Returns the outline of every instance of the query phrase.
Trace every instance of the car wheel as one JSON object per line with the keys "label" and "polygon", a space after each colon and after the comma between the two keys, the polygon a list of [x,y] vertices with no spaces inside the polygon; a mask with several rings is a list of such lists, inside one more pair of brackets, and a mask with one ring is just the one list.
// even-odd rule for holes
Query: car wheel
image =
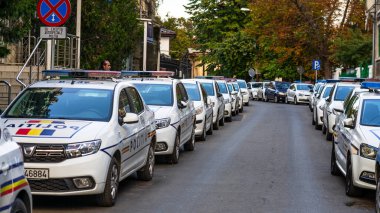
{"label": "car wheel", "polygon": [[335,149],[334,142],[334,140],[332,144],[331,160],[330,167],[330,171],[331,175],[338,176],[339,174],[339,169],[336,163]]}
{"label": "car wheel", "polygon": [[296,105],[298,104],[297,97],[297,96],[294,96],[294,103],[293,101],[294,105]]}
{"label": "car wheel", "polygon": [[321,129],[322,127],[322,133],[325,134],[326,134],[326,127],[323,123]]}
{"label": "car wheel", "polygon": [[187,143],[185,143],[184,147],[186,151],[194,151],[195,145],[195,129],[193,128],[192,132],[191,137]]}
{"label": "car wheel", "polygon": [[316,130],[320,130],[321,129],[321,125],[318,124],[318,120],[319,116],[318,118],[318,113],[319,112],[315,111],[315,128]]}
{"label": "car wheel", "polygon": [[236,103],[235,111],[235,115],[238,115],[239,113],[239,105],[240,104]]}
{"label": "car wheel", "polygon": [[377,178],[376,193],[376,213],[380,213],[380,177],[378,178]]}
{"label": "car wheel", "polygon": [[249,106],[249,99],[248,102],[243,105],[248,106]]}
{"label": "car wheel", "polygon": [[[202,131],[202,135],[200,137],[200,141],[206,141],[206,125],[207,121],[205,116],[204,120],[205,120],[204,126]],[[212,128],[211,126],[210,129]]]}
{"label": "car wheel", "polygon": [[219,125],[222,126],[226,125],[225,124],[225,117],[223,116],[219,121]]}
{"label": "car wheel", "polygon": [[329,129],[328,122],[327,120],[326,134],[326,139],[327,141],[331,141],[332,139],[332,133],[329,132]]}
{"label": "car wheel", "polygon": [[11,210],[10,212],[13,213],[27,213],[28,211],[26,205],[22,199],[18,198],[16,198],[12,205]]}
{"label": "car wheel", "polygon": [[176,164],[179,162],[180,146],[180,139],[178,133],[177,134],[175,140],[175,141],[173,149],[172,154],[169,155],[169,163]]}
{"label": "car wheel", "polygon": [[316,122],[315,121],[314,113],[313,112],[312,119],[312,125],[315,125]]}
{"label": "car wheel", "polygon": [[[218,120],[213,124],[213,129],[215,130],[219,130],[219,120]],[[218,119],[218,116],[217,118]]]}
{"label": "car wheel", "polygon": [[103,193],[98,195],[97,198],[97,202],[99,206],[108,207],[112,206],[115,204],[117,197],[118,187],[119,183],[119,179],[120,167],[116,158],[114,157],[113,157],[110,163],[108,170],[107,179],[105,185],[104,191]]}
{"label": "car wheel", "polygon": [[[239,112],[242,113],[243,111],[243,105],[240,110],[239,108]],[[267,100],[267,99],[266,98],[266,100]]]}
{"label": "car wheel", "polygon": [[154,171],[155,159],[154,147],[152,145],[149,147],[148,154],[146,163],[138,172],[137,170],[137,175],[138,179],[145,181],[149,181],[152,180]]}
{"label": "car wheel", "polygon": [[346,195],[351,196],[355,196],[353,197],[360,196],[362,192],[361,189],[353,185],[352,169],[352,165],[349,159],[350,157],[349,155],[348,158],[347,163],[348,163],[347,167],[347,171],[345,185]]}
{"label": "car wheel", "polygon": [[232,112],[231,115],[229,117],[225,118],[227,122],[232,122]]}
{"label": "car wheel", "polygon": [[[209,130],[207,130],[206,134],[208,135],[212,135],[213,133],[213,124],[211,123]],[[211,114],[211,116],[212,116],[212,115]],[[212,121],[211,120],[211,122],[212,122]]]}

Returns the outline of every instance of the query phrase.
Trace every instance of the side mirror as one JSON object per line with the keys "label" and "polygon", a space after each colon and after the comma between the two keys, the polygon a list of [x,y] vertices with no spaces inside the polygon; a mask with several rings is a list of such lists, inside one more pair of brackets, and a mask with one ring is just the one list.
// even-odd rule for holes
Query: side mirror
{"label": "side mirror", "polygon": [[223,94],[219,92],[217,93],[217,97],[223,97]]}
{"label": "side mirror", "polygon": [[329,98],[331,98],[329,96],[325,98],[326,103],[327,102],[330,102]]}
{"label": "side mirror", "polygon": [[139,118],[137,114],[133,113],[127,113],[125,117],[123,119],[123,123],[130,124],[137,123],[139,120]]}
{"label": "side mirror", "polygon": [[308,90],[312,93],[313,91],[314,93],[313,89]]}
{"label": "side mirror", "polygon": [[178,107],[181,109],[186,108],[188,104],[187,102],[181,101],[178,103]]}
{"label": "side mirror", "polygon": [[352,118],[347,118],[343,120],[344,127],[351,128],[351,129],[354,128],[354,123]]}
{"label": "side mirror", "polygon": [[233,95],[235,95],[239,92],[235,91],[232,91],[231,94]]}
{"label": "side mirror", "polygon": [[316,95],[316,98],[320,98],[320,94],[318,92]]}

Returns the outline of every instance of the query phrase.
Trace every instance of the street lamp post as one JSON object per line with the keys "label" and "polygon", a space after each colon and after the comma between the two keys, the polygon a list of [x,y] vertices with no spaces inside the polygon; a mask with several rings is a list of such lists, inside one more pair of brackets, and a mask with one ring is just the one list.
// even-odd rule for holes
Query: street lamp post
{"label": "street lamp post", "polygon": [[76,23],[76,27],[77,45],[77,53],[76,58],[76,68],[79,69],[80,67],[80,61],[81,43],[81,10],[82,0],[77,0],[77,15],[76,19],[77,19]]}
{"label": "street lamp post", "polygon": [[144,22],[144,28],[143,45],[143,71],[146,71],[147,52],[147,35],[148,27],[148,23],[152,21],[152,19],[139,18],[139,20]]}

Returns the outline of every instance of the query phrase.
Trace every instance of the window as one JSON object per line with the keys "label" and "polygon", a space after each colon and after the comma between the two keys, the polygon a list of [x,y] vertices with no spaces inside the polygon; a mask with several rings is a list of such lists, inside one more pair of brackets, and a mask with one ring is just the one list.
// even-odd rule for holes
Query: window
{"label": "window", "polygon": [[346,118],[352,118],[354,121],[355,124],[357,116],[359,105],[359,100],[358,96],[354,96],[351,100],[349,104],[347,106],[347,111],[345,112],[346,114]]}
{"label": "window", "polygon": [[332,91],[332,87],[326,87],[322,97],[324,98],[328,97],[331,91]]}
{"label": "window", "polygon": [[171,84],[153,84],[135,83],[135,85],[137,89],[140,93],[144,100],[146,104],[150,105],[165,106],[172,106],[173,104],[173,88]]}
{"label": "window", "polygon": [[337,87],[335,95],[334,100],[340,101],[344,101],[347,96],[354,88],[354,86],[340,86],[338,87]]}
{"label": "window", "polygon": [[374,99],[370,100],[365,100],[363,103],[362,111],[361,115],[361,119],[360,123],[363,125],[372,126],[380,126],[380,100],[378,99]]}
{"label": "window", "polygon": [[221,92],[221,93],[228,94],[228,91],[225,83],[223,82],[217,82],[217,84]]}
{"label": "window", "polygon": [[198,84],[196,83],[197,84],[191,83],[184,83],[183,85],[185,86],[187,93],[191,100],[196,101],[200,101],[201,99],[200,92],[198,88]]}
{"label": "window", "polygon": [[204,104],[207,105],[207,93],[203,86],[201,85],[200,85],[203,98]]}
{"label": "window", "polygon": [[178,86],[179,86],[182,98],[183,101],[187,102],[189,99],[187,92],[183,84],[181,83],[179,83]]}
{"label": "window", "polygon": [[122,118],[123,118],[127,115],[125,114],[131,112],[131,107],[130,102],[128,98],[128,96],[125,90],[123,89],[120,94],[119,99],[118,116]]}
{"label": "window", "polygon": [[131,97],[132,107],[132,112],[139,114],[144,111],[144,106],[140,96],[136,89],[132,87],[128,87],[127,90],[127,94],[128,92],[130,99]]}
{"label": "window", "polygon": [[204,88],[206,91],[208,96],[215,96],[214,87],[213,89],[213,84],[211,83],[201,83],[201,84]]}

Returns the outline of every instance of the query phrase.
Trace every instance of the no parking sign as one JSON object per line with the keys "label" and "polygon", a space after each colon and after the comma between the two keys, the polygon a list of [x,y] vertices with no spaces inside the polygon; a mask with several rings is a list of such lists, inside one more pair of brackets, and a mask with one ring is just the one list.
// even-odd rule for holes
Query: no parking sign
{"label": "no parking sign", "polygon": [[37,13],[39,18],[45,25],[53,27],[57,27],[63,25],[68,19],[70,15],[71,9],[70,1],[68,0],[41,0],[38,2],[37,9]]}

